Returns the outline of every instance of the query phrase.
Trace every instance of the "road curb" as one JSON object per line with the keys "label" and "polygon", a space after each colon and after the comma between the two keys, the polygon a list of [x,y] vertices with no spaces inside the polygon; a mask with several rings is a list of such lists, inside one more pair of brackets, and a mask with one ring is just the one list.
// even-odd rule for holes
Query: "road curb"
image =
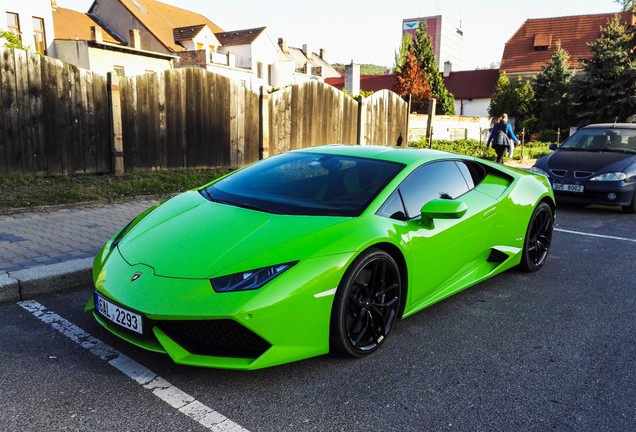
{"label": "road curb", "polygon": [[51,265],[41,266],[9,273],[0,273],[0,302],[13,302],[22,300],[33,299],[39,296],[82,287],[92,282],[92,264],[93,258],[84,258]]}

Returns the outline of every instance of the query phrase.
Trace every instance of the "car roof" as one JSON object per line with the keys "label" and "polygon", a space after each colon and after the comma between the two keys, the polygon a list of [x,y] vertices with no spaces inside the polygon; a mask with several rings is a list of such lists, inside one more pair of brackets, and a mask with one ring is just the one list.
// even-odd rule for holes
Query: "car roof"
{"label": "car roof", "polygon": [[597,128],[608,129],[636,129],[636,123],[604,123],[600,124],[591,124],[586,126],[580,129],[593,129]]}
{"label": "car roof", "polygon": [[408,165],[417,162],[425,162],[443,159],[447,159],[451,156],[460,159],[467,159],[465,156],[453,154],[441,151],[428,149],[414,148],[406,148],[368,145],[355,145],[334,144],[322,146],[312,147],[296,150],[300,152],[317,153],[369,158],[374,159],[402,163]]}

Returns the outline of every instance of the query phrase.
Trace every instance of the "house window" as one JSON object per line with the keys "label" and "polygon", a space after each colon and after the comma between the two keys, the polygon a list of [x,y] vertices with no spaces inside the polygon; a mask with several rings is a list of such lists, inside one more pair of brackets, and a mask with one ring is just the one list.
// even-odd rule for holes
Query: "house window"
{"label": "house window", "polygon": [[15,34],[21,42],[21,33],[20,28],[19,17],[17,13],[8,12],[6,13],[7,25],[7,30]]}
{"label": "house window", "polygon": [[261,62],[257,62],[257,78],[262,79],[263,77],[263,65]]}
{"label": "house window", "polygon": [[268,85],[271,86],[272,86],[272,69],[273,69],[271,64],[269,64],[268,67]]}
{"label": "house window", "polygon": [[41,54],[45,54],[46,50],[46,39],[44,23],[44,19],[36,17],[33,17],[33,23],[34,41],[35,51]]}
{"label": "house window", "polygon": [[116,76],[121,76],[119,77],[125,76],[125,70],[124,66],[114,65],[113,68],[113,70]]}

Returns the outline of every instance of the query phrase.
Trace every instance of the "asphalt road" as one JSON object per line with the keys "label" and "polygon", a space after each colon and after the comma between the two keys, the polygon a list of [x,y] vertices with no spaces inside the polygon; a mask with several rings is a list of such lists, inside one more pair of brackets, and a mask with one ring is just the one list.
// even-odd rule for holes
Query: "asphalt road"
{"label": "asphalt road", "polygon": [[[636,431],[636,216],[605,209],[563,208],[559,210],[549,263],[536,275],[511,271],[463,292],[397,324],[383,348],[371,357],[354,360],[326,356],[255,372],[236,372],[175,366],[166,356],[145,352],[120,341],[101,328],[82,310],[91,288],[36,300],[40,305],[69,321],[164,379],[205,406],[250,431],[515,431]],[[203,431],[210,430],[185,415],[141,385],[17,304],[0,306],[0,431],[76,430],[81,431]]]}

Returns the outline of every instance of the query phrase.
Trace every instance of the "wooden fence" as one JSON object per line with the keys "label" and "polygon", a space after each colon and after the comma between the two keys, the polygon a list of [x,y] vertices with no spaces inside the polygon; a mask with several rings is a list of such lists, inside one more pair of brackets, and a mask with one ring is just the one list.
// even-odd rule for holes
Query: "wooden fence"
{"label": "wooden fence", "polygon": [[113,172],[134,169],[238,167],[270,155],[294,149],[332,143],[392,145],[407,139],[408,121],[408,104],[396,94],[386,91],[356,100],[326,84],[315,81],[291,86],[272,93],[255,94],[237,81],[196,68],[184,68],[133,77],[109,78],[40,55],[0,47],[0,174],[23,174],[66,175]]}
{"label": "wooden fence", "polygon": [[108,95],[105,77],[44,56],[19,50],[0,48],[0,174],[44,173],[49,174],[67,174],[111,172],[110,130]]}

